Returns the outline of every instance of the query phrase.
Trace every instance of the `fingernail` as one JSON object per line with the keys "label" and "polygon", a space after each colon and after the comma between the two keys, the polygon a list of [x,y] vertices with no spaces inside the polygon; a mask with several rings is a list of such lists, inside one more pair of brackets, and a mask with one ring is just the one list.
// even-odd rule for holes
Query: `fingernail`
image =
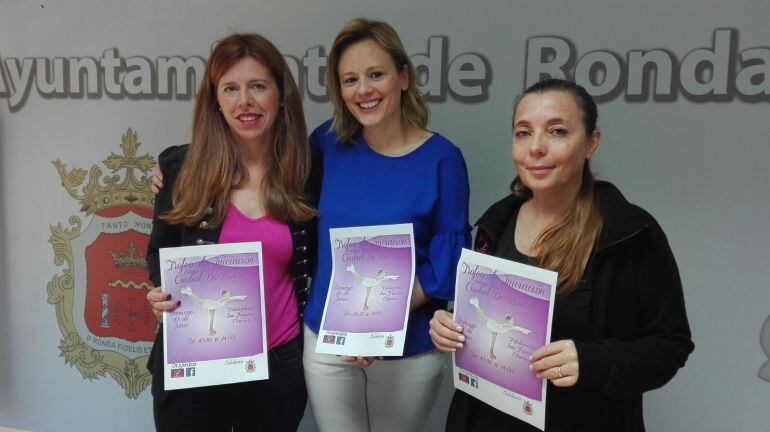
{"label": "fingernail", "polygon": [[461,330],[463,330],[461,326],[457,326],[456,329],[456,331],[461,332],[463,331]]}
{"label": "fingernail", "polygon": [[457,346],[459,348],[463,348],[464,345],[462,343],[458,343]]}
{"label": "fingernail", "polygon": [[465,337],[464,335],[460,335],[458,339],[461,341],[465,341]]}
{"label": "fingernail", "polygon": [[181,305],[181,301],[179,300],[176,301],[176,306],[180,306]]}
{"label": "fingernail", "polygon": [[528,366],[530,370],[533,370],[533,366],[531,364]]}
{"label": "fingernail", "polygon": [[168,294],[165,296],[165,300],[170,300],[171,296],[172,295]]}

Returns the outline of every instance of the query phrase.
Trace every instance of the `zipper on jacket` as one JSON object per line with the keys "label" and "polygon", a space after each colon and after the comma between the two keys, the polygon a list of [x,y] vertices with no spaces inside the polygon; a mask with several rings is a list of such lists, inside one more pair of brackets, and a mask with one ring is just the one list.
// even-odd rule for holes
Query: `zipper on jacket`
{"label": "zipper on jacket", "polygon": [[649,224],[644,224],[640,229],[629,235],[613,242],[607,245],[596,251],[593,255],[596,256],[602,253],[607,250],[615,247],[620,244],[625,242],[639,235],[644,231],[649,228]]}

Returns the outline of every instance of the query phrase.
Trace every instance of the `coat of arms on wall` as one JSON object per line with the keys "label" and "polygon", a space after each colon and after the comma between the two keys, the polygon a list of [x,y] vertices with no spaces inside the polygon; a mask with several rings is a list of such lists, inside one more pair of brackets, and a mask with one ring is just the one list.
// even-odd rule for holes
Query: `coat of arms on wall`
{"label": "coat of arms on wall", "polygon": [[122,155],[112,153],[102,162],[111,172],[104,176],[101,168],[94,164],[89,171],[78,168],[68,170],[66,164],[57,159],[54,163],[67,193],[81,204],[80,210],[84,215],[73,215],[68,219],[69,227],[59,224],[50,226],[52,234],[49,241],[53,247],[55,264],[63,267],[62,273],[54,275],[47,288],[49,303],[55,306],[58,324],[62,335],[59,350],[65,362],[77,368],[84,378],[91,380],[110,375],[123,388],[127,397],[136,398],[152,381],[145,366],[157,328],[156,319],[146,299],[147,290],[151,289],[148,279],[145,253],[151,229],[154,198],[149,188],[149,175],[156,162],[149,154],[136,156],[140,144],[134,131],[130,129],[122,136]]}

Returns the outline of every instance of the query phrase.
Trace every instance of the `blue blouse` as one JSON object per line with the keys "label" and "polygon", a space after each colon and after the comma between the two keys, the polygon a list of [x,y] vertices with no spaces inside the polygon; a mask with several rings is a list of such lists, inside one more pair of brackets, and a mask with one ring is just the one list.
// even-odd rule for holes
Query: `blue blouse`
{"label": "blue blouse", "polygon": [[462,249],[470,244],[470,226],[468,222],[469,185],[466,165],[460,149],[439,134],[434,134],[413,152],[397,157],[386,156],[373,151],[361,136],[352,144],[338,141],[336,133],[329,131],[332,121],[327,121],[315,129],[309,138],[314,161],[322,161],[323,171],[318,209],[318,255],[308,301],[304,313],[305,323],[318,334],[329,285],[332,265],[329,228],[412,223],[415,237],[416,275],[425,293],[431,300],[410,313],[405,344],[404,357],[425,352],[434,348],[429,336],[429,321],[436,310],[446,307],[446,302],[453,299],[456,266]]}

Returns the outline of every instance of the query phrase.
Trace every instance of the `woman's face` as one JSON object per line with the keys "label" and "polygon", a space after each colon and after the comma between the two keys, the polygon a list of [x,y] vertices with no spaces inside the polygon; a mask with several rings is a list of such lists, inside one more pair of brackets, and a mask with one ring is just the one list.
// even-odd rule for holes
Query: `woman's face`
{"label": "woman's face", "polygon": [[338,72],[341,88],[341,94],[347,108],[354,117],[365,129],[396,124],[400,121],[401,105],[401,92],[408,88],[408,80],[406,70],[399,73],[390,55],[374,40],[368,39],[355,43],[344,50],[340,57]]}
{"label": "woman's face", "polygon": [[571,94],[563,91],[548,91],[540,94],[534,93],[524,96],[519,103],[514,114],[513,143],[512,147],[513,159],[520,179],[535,194],[560,194],[579,188],[584,162],[591,158],[598,146],[600,135],[597,129],[592,135],[587,137],[581,110]]}
{"label": "woman's face", "polygon": [[217,83],[217,99],[221,112],[235,139],[240,145],[258,143],[272,138],[272,127],[278,115],[280,104],[280,96],[277,85],[270,72],[263,64],[251,57],[245,57],[226,70]]}

